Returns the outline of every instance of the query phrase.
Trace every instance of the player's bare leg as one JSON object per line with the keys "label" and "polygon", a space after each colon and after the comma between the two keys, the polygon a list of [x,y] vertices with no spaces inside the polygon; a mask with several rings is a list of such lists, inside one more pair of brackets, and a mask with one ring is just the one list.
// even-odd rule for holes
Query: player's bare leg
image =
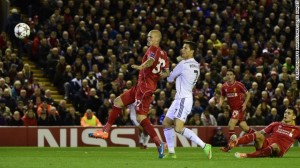
{"label": "player's bare leg", "polygon": [[[235,133],[234,129],[237,123],[238,123],[238,119],[235,119],[231,118],[228,124],[229,130],[229,137],[230,137],[235,134]],[[222,147],[219,149],[224,152],[229,152],[231,148],[230,147],[229,145],[230,141],[229,139],[229,143],[226,145],[228,146]]]}
{"label": "player's bare leg", "polygon": [[241,121],[239,124],[239,126],[242,130],[248,134],[254,133],[256,131],[247,125],[249,124],[246,123],[246,121]]}

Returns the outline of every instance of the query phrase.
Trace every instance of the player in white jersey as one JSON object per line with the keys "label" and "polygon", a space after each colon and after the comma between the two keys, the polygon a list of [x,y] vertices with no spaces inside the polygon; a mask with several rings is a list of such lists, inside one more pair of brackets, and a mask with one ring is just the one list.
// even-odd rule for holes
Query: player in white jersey
{"label": "player in white jersey", "polygon": [[134,104],[130,104],[129,106],[128,104],[128,107],[130,111],[130,118],[133,124],[138,127],[139,133],[138,138],[139,136],[139,141],[140,147],[141,149],[145,149],[149,148],[147,147],[149,140],[150,136],[145,132],[138,122],[136,117],[136,113],[135,106]]}
{"label": "player in white jersey", "polygon": [[172,126],[174,123],[174,131],[184,136],[200,146],[208,157],[210,159],[212,158],[211,145],[203,142],[193,131],[183,126],[187,118],[191,111],[193,103],[193,96],[192,92],[193,88],[197,81],[200,74],[200,66],[198,62],[194,58],[194,53],[195,55],[197,45],[191,41],[185,41],[181,50],[181,55],[183,60],[179,62],[170,74],[171,75],[167,78],[168,82],[174,82],[176,79],[176,93],[175,98],[170,107],[163,122],[164,133],[166,140],[168,148],[168,152],[169,154],[164,157],[176,158],[174,141],[175,135]]}

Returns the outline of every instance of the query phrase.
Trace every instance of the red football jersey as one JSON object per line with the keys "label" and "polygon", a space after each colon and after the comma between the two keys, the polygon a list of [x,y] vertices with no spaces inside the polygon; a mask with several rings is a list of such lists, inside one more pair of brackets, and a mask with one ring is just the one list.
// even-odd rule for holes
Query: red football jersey
{"label": "red football jersey", "polygon": [[297,140],[300,141],[300,128],[296,126],[292,125],[288,125],[281,122],[274,122],[269,125],[262,130],[263,131],[268,134],[270,134],[270,137],[266,139],[272,139],[272,141],[277,143],[278,144],[280,148],[282,153],[285,153],[291,146],[294,142],[295,139],[299,139]]}
{"label": "red football jersey", "polygon": [[144,56],[143,55],[142,63],[144,63],[149,57],[155,60],[152,66],[144,69],[139,72],[138,85],[143,88],[153,90],[153,91],[156,90],[157,84],[160,78],[160,72],[165,69],[168,69],[169,67],[169,61],[166,52],[159,48],[160,47],[150,46]]}
{"label": "red football jersey", "polygon": [[222,85],[221,92],[221,96],[227,97],[227,101],[229,106],[230,106],[231,110],[240,110],[242,109],[242,105],[244,102],[244,95],[247,91],[243,83],[236,81],[232,84],[230,84],[226,82]]}

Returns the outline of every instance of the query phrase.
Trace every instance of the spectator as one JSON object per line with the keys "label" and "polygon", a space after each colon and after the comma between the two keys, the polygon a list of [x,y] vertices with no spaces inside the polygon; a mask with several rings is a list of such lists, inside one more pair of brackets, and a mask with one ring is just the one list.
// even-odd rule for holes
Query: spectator
{"label": "spectator", "polygon": [[215,119],[219,117],[218,116],[220,112],[220,111],[216,106],[216,104],[215,99],[210,99],[209,102],[209,106],[207,108],[210,114],[213,115]]}
{"label": "spectator", "polygon": [[213,136],[212,143],[213,146],[226,146],[227,144],[227,140],[224,135],[222,131],[222,128],[221,127],[217,127],[215,135]]}
{"label": "spectator", "polygon": [[14,126],[23,126],[23,120],[21,118],[20,112],[16,111],[13,113],[12,119],[10,121],[9,125]]}
{"label": "spectator", "polygon": [[45,113],[50,114],[51,106],[51,105],[47,103],[48,102],[44,100],[37,108],[37,113],[36,111],[37,116],[41,116],[39,115],[43,112],[47,112]]}
{"label": "spectator", "polygon": [[278,113],[280,117],[280,119],[283,119],[285,110],[289,107],[290,103],[289,99],[288,98],[284,98],[282,104],[279,106]]}
{"label": "spectator", "polygon": [[108,115],[112,107],[112,106],[109,101],[108,99],[104,99],[103,102],[103,103],[100,107],[97,113],[97,116],[101,122],[102,123],[106,123],[108,118]]}
{"label": "spectator", "polygon": [[49,126],[50,125],[47,112],[46,111],[42,111],[40,115],[38,116],[37,123],[38,126]]}
{"label": "spectator", "polygon": [[257,109],[259,109],[261,113],[261,115],[265,117],[271,112],[271,108],[266,101],[262,100],[261,102],[257,107]]}
{"label": "spectator", "polygon": [[247,123],[248,121],[249,125],[254,126],[259,126],[266,125],[265,120],[265,118],[262,114],[262,113],[261,109],[258,108],[253,116],[249,119],[248,119]]}
{"label": "spectator", "polygon": [[272,108],[270,113],[267,115],[266,120],[266,125],[268,125],[272,123],[273,122],[280,122],[280,120],[281,122],[280,117],[277,113],[277,109],[276,108]]}
{"label": "spectator", "polygon": [[50,111],[47,118],[48,118],[49,124],[49,126],[57,126],[61,125],[61,119],[59,115],[59,113],[56,109],[56,107],[52,107],[54,106],[50,107]]}
{"label": "spectator", "polygon": [[17,101],[22,101],[24,105],[26,105],[29,99],[27,96],[27,93],[25,89],[21,89],[20,91],[20,95],[17,99]]}
{"label": "spectator", "polygon": [[76,112],[74,107],[69,107],[66,114],[66,117],[64,118],[63,125],[70,126],[80,125],[80,113]]}
{"label": "spectator", "polygon": [[[127,77],[126,72],[131,77],[135,76],[130,66],[141,62],[141,56],[147,40],[146,31],[154,27],[160,29],[165,36],[161,39],[162,49],[166,50],[172,62],[177,63],[176,58],[179,54],[179,49],[184,39],[193,39],[198,42],[199,52],[196,58],[201,64],[201,78],[206,80],[206,73],[210,69],[212,83],[208,82],[212,90],[216,89],[215,83],[219,83],[218,74],[223,78],[226,73],[227,64],[232,67],[240,66],[241,77],[248,78],[244,84],[251,91],[249,84],[256,82],[257,88],[251,99],[253,106],[257,107],[261,98],[256,98],[257,94],[266,89],[266,82],[272,82],[272,89],[276,91],[278,82],[284,83],[284,87],[281,91],[281,96],[274,96],[269,98],[276,98],[279,105],[287,92],[290,104],[294,104],[299,92],[293,83],[295,66],[291,65],[295,61],[292,56],[294,49],[293,29],[295,22],[291,18],[293,11],[292,4],[283,2],[264,5],[254,1],[237,2],[233,5],[227,2],[205,3],[199,5],[199,11],[194,14],[193,8],[198,7],[189,4],[177,3],[149,3],[132,5],[131,1],[126,0],[116,3],[106,1],[101,4],[99,0],[92,3],[86,1],[81,3],[71,0],[66,3],[45,1],[40,5],[32,4],[32,21],[35,27],[31,27],[33,36],[27,39],[28,43],[32,45],[28,54],[32,60],[38,59],[38,66],[45,70],[46,74],[53,80],[54,71],[59,56],[63,55],[69,65],[73,65],[75,58],[79,60],[79,64],[70,71],[74,74],[78,72],[83,73],[81,68],[86,69],[84,73],[88,73],[89,65],[82,66],[88,54],[92,53],[93,58],[100,57],[95,63],[101,73],[96,78],[101,78],[104,89],[100,91],[95,87],[98,96],[102,99],[110,97],[104,91],[111,91],[111,81],[116,79],[115,75],[123,72],[125,83],[130,79],[135,86],[135,81]],[[7,82],[8,87],[18,79],[23,85],[27,75],[22,72],[23,67],[22,62],[16,55],[15,49],[18,48],[19,55],[23,51],[21,40],[16,39],[12,31],[0,33],[0,77],[4,78],[8,76],[11,80]],[[24,15],[14,10],[7,20],[8,27],[13,27],[17,22],[25,22],[29,19]],[[26,90],[29,98],[35,88],[30,81],[21,88]],[[70,101],[75,100],[71,91],[66,89],[66,99]],[[205,108],[208,100],[200,96],[201,107]],[[119,62],[128,67],[125,71],[121,71]],[[63,83],[70,82],[75,76],[66,79]],[[184,27],[191,27],[191,31],[187,31]],[[47,62],[47,57],[51,47],[51,53]],[[57,54],[52,56],[53,50],[57,50]],[[284,11],[278,10],[281,5]],[[0,81],[0,89],[4,89]],[[274,72],[280,74],[275,77]],[[260,19],[263,15],[266,19]],[[165,86],[161,84],[160,89]],[[197,85],[198,89],[203,88]],[[226,68],[221,71],[221,67]],[[82,73],[82,77],[87,76]]]}
{"label": "spectator", "polygon": [[53,84],[58,87],[62,85],[63,83],[62,84],[63,80],[63,73],[65,72],[66,66],[67,65],[65,59],[65,57],[61,56],[60,55],[57,61],[59,62],[55,65],[55,66]]}
{"label": "spectator", "polygon": [[57,107],[57,110],[61,119],[61,122],[63,122],[65,118],[67,113],[69,112],[67,112],[68,108],[67,110],[67,104],[66,100],[60,100],[58,105],[54,107]]}
{"label": "spectator", "polygon": [[217,122],[214,116],[210,114],[209,110],[207,107],[201,115],[201,120],[204,126],[217,126]]}
{"label": "spectator", "polygon": [[5,102],[5,104],[9,109],[13,110],[16,106],[16,101],[11,97],[11,93],[9,89],[5,88],[7,89],[4,89],[3,93],[2,98]]}
{"label": "spectator", "polygon": [[81,126],[86,127],[94,126],[94,127],[98,126],[96,127],[101,127],[102,125],[100,121],[99,120],[90,109],[87,109],[84,115],[81,119]]}
{"label": "spectator", "polygon": [[4,98],[0,98],[0,113],[2,114],[6,113],[10,113],[11,116],[11,111],[9,107],[7,106],[6,105],[6,100]]}
{"label": "spectator", "polygon": [[230,113],[228,109],[224,109],[224,112],[219,114],[217,121],[217,124],[220,126],[227,126],[229,122],[230,118]]}
{"label": "spectator", "polygon": [[27,110],[25,114],[22,118],[24,127],[25,126],[37,126],[37,119],[33,110],[29,110],[28,111]]}
{"label": "spectator", "polygon": [[188,121],[188,125],[197,126],[202,126],[203,124],[200,117],[201,114],[197,113],[194,113],[192,117],[192,119],[191,117]]}
{"label": "spectator", "polygon": [[271,101],[270,108],[274,108],[278,109],[279,107],[278,102],[277,104],[277,99],[276,98],[272,98]]}
{"label": "spectator", "polygon": [[95,88],[91,88],[90,91],[89,96],[85,104],[85,108],[90,109],[93,111],[98,111],[98,108],[99,110],[101,103],[102,105],[102,101],[98,96],[96,92],[96,89]]}
{"label": "spectator", "polygon": [[20,81],[18,80],[17,79],[14,83],[13,88],[11,90],[11,95],[14,100],[17,100],[19,98],[22,85]]}
{"label": "spectator", "polygon": [[20,115],[20,117],[23,117],[25,113],[27,107],[25,106],[27,105],[23,105],[25,104],[21,101],[17,101],[17,105],[14,109],[14,111],[18,111]]}
{"label": "spectator", "polygon": [[200,116],[204,110],[200,103],[201,102],[197,99],[195,99],[194,102],[194,104],[191,111],[191,116],[194,116],[197,112],[199,115]]}
{"label": "spectator", "polygon": [[57,104],[53,98],[52,97],[50,88],[49,90],[48,88],[45,92],[44,96],[44,100],[42,100],[48,102],[46,103],[52,105],[53,106],[57,106]]}

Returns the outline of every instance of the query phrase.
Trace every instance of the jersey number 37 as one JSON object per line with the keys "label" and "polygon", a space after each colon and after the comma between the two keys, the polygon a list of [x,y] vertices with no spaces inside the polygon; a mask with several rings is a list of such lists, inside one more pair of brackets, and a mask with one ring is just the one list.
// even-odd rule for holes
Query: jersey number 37
{"label": "jersey number 37", "polygon": [[159,73],[160,73],[162,67],[165,67],[166,63],[164,59],[161,58],[160,57],[156,66],[152,71],[152,73],[156,74]]}

